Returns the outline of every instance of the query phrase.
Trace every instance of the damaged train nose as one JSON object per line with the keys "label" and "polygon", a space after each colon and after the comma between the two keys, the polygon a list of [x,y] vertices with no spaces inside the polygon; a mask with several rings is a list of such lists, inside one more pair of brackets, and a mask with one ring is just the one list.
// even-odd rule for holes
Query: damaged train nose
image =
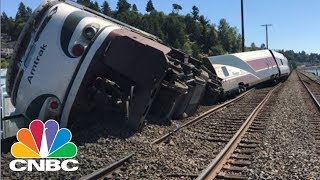
{"label": "damaged train nose", "polygon": [[[7,80],[7,90],[16,109],[15,114],[23,115],[26,122],[21,124],[26,124],[33,119],[40,118],[44,121],[50,118],[56,118],[62,127],[71,126],[83,115],[96,115],[106,121],[110,120],[129,125],[132,129],[139,129],[145,120],[158,121],[182,118],[193,114],[204,99],[210,98],[213,102],[221,90],[221,82],[209,61],[205,59],[201,61],[195,59],[179,51],[163,45],[157,37],[116,20],[69,1],[52,0],[45,2],[37,8],[26,24],[18,40],[8,69]],[[11,122],[17,122],[21,119],[4,123],[9,126],[4,128],[14,129]]]}

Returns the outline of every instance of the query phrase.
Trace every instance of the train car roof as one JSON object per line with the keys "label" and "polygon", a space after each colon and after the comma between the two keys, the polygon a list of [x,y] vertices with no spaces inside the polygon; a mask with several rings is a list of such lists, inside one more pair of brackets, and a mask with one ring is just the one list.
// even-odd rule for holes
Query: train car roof
{"label": "train car roof", "polygon": [[239,59],[243,61],[249,61],[260,58],[265,58],[272,57],[272,55],[269,50],[258,50],[256,51],[251,51],[238,53],[230,54],[221,55],[208,57],[208,58],[212,64],[213,63],[218,62],[224,59],[226,60],[229,59]]}
{"label": "train car roof", "polygon": [[272,52],[275,57],[275,58],[286,59],[287,59],[284,55],[278,52],[274,51],[272,51]]}
{"label": "train car roof", "polygon": [[209,61],[213,64],[227,65],[237,67],[241,69],[243,69],[249,72],[254,73],[252,69],[246,62],[249,61],[257,59],[266,58],[273,58],[273,57],[269,50],[257,50],[259,51],[242,52],[240,53],[230,54],[215,56],[208,57]]}

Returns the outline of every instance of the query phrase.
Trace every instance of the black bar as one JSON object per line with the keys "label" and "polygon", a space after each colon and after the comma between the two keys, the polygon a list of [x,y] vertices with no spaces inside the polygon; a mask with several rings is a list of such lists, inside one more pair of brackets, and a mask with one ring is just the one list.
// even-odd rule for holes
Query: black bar
{"label": "black bar", "polygon": [[243,0],[241,0],[241,16],[242,30],[242,52],[245,52],[245,38],[244,35],[245,37],[244,32],[244,15],[243,8],[244,10],[243,4]]}
{"label": "black bar", "polygon": [[17,115],[7,116],[2,118],[2,121],[5,121],[11,119],[20,118],[25,116],[21,114],[19,114]]}

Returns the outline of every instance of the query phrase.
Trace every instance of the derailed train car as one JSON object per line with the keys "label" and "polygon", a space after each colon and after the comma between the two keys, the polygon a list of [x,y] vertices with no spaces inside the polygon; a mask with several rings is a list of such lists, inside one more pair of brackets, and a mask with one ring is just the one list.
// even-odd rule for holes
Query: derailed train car
{"label": "derailed train car", "polygon": [[258,84],[273,81],[277,81],[285,79],[290,75],[290,69],[287,58],[280,53],[270,50],[259,50],[257,51],[245,52],[239,53],[216,56],[213,56],[208,58],[214,68],[217,75],[219,77],[222,79],[222,84],[224,91],[224,95],[238,93],[244,91],[248,88]]}
{"label": "derailed train car", "polygon": [[[14,115],[21,115],[24,121],[39,119],[43,120],[52,119],[57,119],[62,127],[70,126],[79,116],[86,113],[103,112],[110,119],[114,119],[127,124],[134,129],[138,129],[146,118],[156,121],[169,119],[173,117],[179,118],[194,114],[204,96],[216,99],[221,91],[221,79],[217,77],[213,68],[208,60],[199,61],[177,50],[165,46],[154,36],[70,1],[54,0],[45,2],[38,7],[29,19],[20,35],[8,69],[7,80],[7,91],[16,110]],[[13,121],[4,124],[3,129],[13,128]]]}

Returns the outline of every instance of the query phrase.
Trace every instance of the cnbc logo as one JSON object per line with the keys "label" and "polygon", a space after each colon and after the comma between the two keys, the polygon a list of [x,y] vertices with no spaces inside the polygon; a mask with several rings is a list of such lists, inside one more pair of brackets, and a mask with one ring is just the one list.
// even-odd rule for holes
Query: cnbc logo
{"label": "cnbc logo", "polygon": [[[68,171],[75,171],[79,168],[77,167],[78,161],[70,158],[76,157],[77,152],[77,148],[75,144],[70,141],[72,137],[70,130],[63,128],[59,129],[59,124],[54,120],[49,120],[44,123],[40,120],[34,120],[29,124],[29,129],[25,128],[20,129],[17,133],[17,138],[19,142],[12,145],[11,149],[11,153],[16,159],[10,162],[10,169],[13,171],[32,171],[35,169],[38,171],[57,171],[61,170]],[[65,160],[57,160],[62,158]]]}

